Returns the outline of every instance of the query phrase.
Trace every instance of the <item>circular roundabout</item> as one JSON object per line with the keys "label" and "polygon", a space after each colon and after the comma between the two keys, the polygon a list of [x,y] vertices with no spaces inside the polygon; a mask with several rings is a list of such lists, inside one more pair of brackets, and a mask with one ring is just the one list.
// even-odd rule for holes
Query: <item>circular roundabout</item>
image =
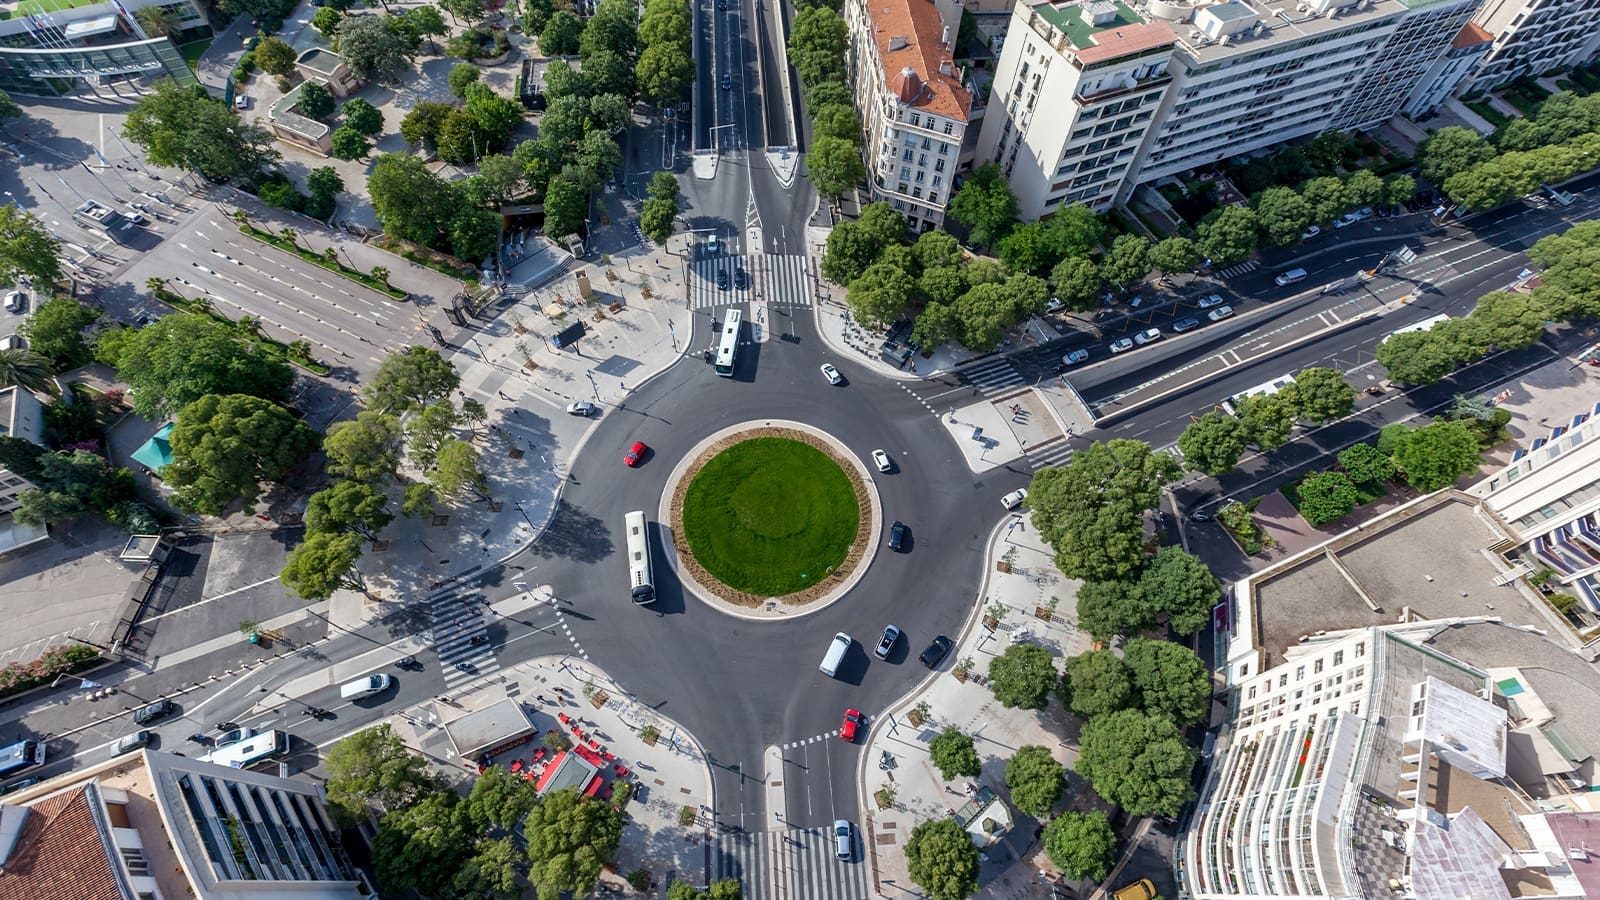
{"label": "circular roundabout", "polygon": [[662,519],[669,523],[681,581],[703,600],[729,614],[747,617],[788,616],[817,610],[842,596],[861,575],[872,554],[881,517],[871,477],[851,453],[823,432],[797,423],[771,421],[735,426],[708,437],[685,456],[668,481]]}

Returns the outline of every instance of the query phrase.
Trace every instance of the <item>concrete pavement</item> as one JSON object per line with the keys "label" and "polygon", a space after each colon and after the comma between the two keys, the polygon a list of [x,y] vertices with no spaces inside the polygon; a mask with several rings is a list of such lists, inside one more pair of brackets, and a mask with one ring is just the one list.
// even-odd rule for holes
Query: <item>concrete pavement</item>
{"label": "concrete pavement", "polygon": [[[892,768],[863,764],[858,777],[859,803],[868,813],[863,825],[876,896],[898,897],[913,889],[902,848],[915,824],[951,814],[967,802],[972,786],[944,781],[930,760],[929,744],[945,728],[954,727],[974,738],[983,773],[972,783],[993,789],[1003,800],[1010,795],[1004,783],[1005,762],[1023,745],[1045,745],[1069,771],[1067,792],[1056,811],[1107,808],[1070,768],[1076,759],[1077,722],[1053,696],[1047,711],[1011,710],[999,705],[981,677],[955,678],[953,671],[968,660],[975,676],[986,674],[990,660],[1015,643],[1036,643],[1063,659],[1091,649],[1092,638],[1077,629],[1073,610],[1078,584],[1055,569],[1049,549],[1022,517],[1009,517],[992,532],[984,560],[985,580],[962,633],[937,672],[877,719],[871,730],[863,760],[878,763],[887,753],[893,760]],[[1055,872],[1034,835],[1038,822],[1013,809],[1014,828],[983,854],[980,898],[1050,897],[1049,889],[1034,872]],[[879,801],[885,788],[893,792],[887,805]],[[990,629],[990,613],[998,613]]]}

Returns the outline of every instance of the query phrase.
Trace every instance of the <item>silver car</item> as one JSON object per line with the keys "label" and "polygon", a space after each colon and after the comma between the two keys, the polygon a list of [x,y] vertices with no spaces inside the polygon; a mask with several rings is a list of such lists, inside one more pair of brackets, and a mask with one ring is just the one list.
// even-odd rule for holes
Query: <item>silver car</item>
{"label": "silver car", "polygon": [[1142,346],[1158,340],[1162,337],[1162,333],[1159,328],[1152,327],[1139,332],[1133,336],[1134,343]]}
{"label": "silver car", "polygon": [[1199,299],[1197,305],[1201,309],[1207,309],[1224,304],[1224,298],[1218,294],[1211,294]]}
{"label": "silver car", "polygon": [[886,626],[874,650],[874,654],[877,658],[886,660],[900,636],[901,632],[894,624]]}
{"label": "silver car", "polygon": [[853,860],[853,843],[852,824],[847,820],[841,819],[835,821],[833,827],[836,849],[836,855],[839,860],[847,862]]}

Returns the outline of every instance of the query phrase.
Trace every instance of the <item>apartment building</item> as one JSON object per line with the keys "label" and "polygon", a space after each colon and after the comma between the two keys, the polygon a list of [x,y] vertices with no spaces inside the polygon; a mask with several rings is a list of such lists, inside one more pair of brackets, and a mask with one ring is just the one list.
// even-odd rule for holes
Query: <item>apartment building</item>
{"label": "apartment building", "polygon": [[1026,217],[1050,214],[1063,203],[1082,203],[1098,211],[1128,198],[1135,186],[1330,129],[1371,128],[1397,113],[1461,33],[1477,0],[1150,0],[1136,7],[1108,0],[1021,0],[1013,12],[979,143],[978,159],[996,159],[1006,171]]}
{"label": "apartment building", "polygon": [[1537,75],[1588,60],[1600,49],[1600,0],[1486,0],[1471,21],[1493,37],[1493,45],[1471,76],[1467,90],[1483,90],[1503,85],[1525,75]]}
{"label": "apartment building", "polygon": [[[24,525],[15,521],[12,514],[18,506],[17,495],[35,486],[26,478],[0,465],[0,555],[16,549],[49,538],[46,528]],[[31,392],[14,386],[0,390],[0,435],[19,438],[43,445],[43,405]]]}
{"label": "apartment building", "polygon": [[376,896],[349,859],[316,784],[211,764],[168,753],[141,751],[68,774],[11,795],[0,801],[0,897],[33,900],[244,900],[251,898],[303,898],[307,900],[356,900]]}
{"label": "apartment building", "polygon": [[885,201],[905,216],[914,231],[941,227],[961,161],[973,108],[973,98],[954,65],[950,44],[956,29],[943,23],[933,0],[848,0],[843,10],[850,34],[848,67],[855,104],[863,120],[870,200]]}
{"label": "apartment building", "polygon": [[1169,70],[1178,35],[1164,22],[1146,22],[1127,5],[1105,1],[1083,4],[1023,1],[1015,6],[978,141],[977,159],[998,161],[1018,201],[1024,220],[1052,214],[1064,205],[1080,204],[1101,212],[1110,206],[1130,174],[1136,157],[1155,124],[1158,108],[1171,82]]}
{"label": "apartment building", "polygon": [[1468,77],[1490,49],[1494,38],[1470,20],[1463,26],[1447,50],[1426,71],[1402,109],[1404,115],[1413,119],[1422,119],[1432,114],[1454,94],[1464,79]]}

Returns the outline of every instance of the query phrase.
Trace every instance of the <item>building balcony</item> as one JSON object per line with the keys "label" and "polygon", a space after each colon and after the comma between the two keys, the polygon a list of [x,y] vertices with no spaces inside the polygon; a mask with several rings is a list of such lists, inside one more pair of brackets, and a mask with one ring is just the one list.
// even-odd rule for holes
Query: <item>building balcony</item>
{"label": "building balcony", "polygon": [[1171,81],[1171,76],[1164,72],[1159,75],[1137,80],[1129,80],[1119,84],[1105,87],[1095,91],[1080,90],[1074,93],[1074,101],[1083,106],[1107,102],[1122,96],[1165,84]]}

